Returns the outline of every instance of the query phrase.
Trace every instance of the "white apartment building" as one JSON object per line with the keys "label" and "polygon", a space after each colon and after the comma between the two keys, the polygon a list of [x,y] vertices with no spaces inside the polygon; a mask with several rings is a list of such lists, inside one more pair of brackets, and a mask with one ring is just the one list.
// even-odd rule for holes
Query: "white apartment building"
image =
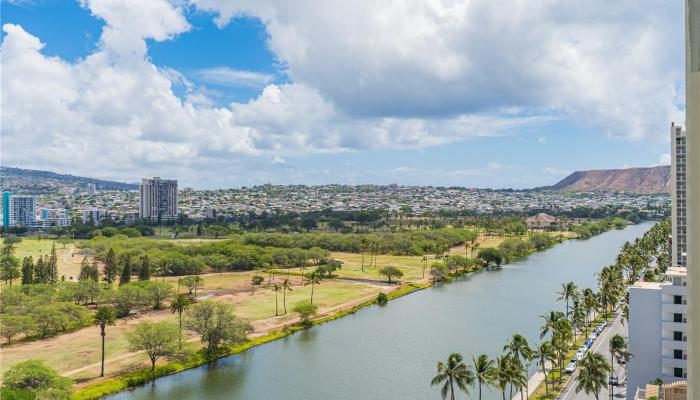
{"label": "white apartment building", "polygon": [[68,213],[66,209],[55,209],[43,208],[40,210],[39,217],[37,220],[37,226],[47,228],[56,226],[60,226],[62,227],[70,225],[70,218]]}
{"label": "white apartment building", "polygon": [[152,179],[143,178],[140,187],[139,218],[148,219],[155,222],[174,220],[178,215],[178,191],[177,180],[166,180],[159,177],[155,177]]}
{"label": "white apartment building", "polygon": [[665,282],[638,282],[629,289],[630,300],[628,325],[629,329],[629,350],[634,356],[629,365],[627,380],[627,399],[634,399],[637,388],[645,388],[650,381],[660,378],[664,383],[670,383],[685,379],[687,375],[687,344],[688,338],[687,315],[687,276],[686,269],[682,267],[672,267],[667,270]]}

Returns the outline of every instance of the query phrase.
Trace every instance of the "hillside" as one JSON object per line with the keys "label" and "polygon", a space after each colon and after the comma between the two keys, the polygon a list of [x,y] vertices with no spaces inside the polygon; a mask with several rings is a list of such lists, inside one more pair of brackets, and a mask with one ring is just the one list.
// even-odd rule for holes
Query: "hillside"
{"label": "hillside", "polygon": [[3,167],[0,167],[0,182],[3,190],[7,190],[24,194],[40,194],[55,193],[56,191],[78,189],[85,190],[90,183],[95,184],[97,190],[137,190],[139,185],[112,181],[56,173],[48,171],[34,170],[10,167]]}
{"label": "hillside", "polygon": [[576,171],[552,186],[545,188],[555,190],[578,191],[621,191],[641,193],[653,193],[670,192],[671,166],[658,166],[659,167],[603,170]]}

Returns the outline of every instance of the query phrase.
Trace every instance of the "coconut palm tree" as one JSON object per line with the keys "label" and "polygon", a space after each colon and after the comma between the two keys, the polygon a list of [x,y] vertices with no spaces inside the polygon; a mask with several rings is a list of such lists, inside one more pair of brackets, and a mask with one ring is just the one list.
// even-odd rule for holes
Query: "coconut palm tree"
{"label": "coconut palm tree", "polygon": [[[529,392],[527,385],[528,382],[527,369],[517,358],[510,356],[510,374],[511,392],[513,387],[521,393],[521,399],[524,400],[524,396],[523,389]],[[512,398],[512,392],[511,395]]]}
{"label": "coconut palm tree", "polygon": [[[512,359],[525,368],[530,364],[533,358],[533,353],[526,338],[520,334],[514,334],[510,341],[503,347],[503,351],[507,353]],[[529,392],[527,385],[527,379],[525,379],[524,385]]]}
{"label": "coconut palm tree", "polygon": [[106,332],[105,329],[107,325],[114,325],[116,317],[114,308],[110,306],[103,305],[98,307],[96,312],[94,316],[94,324],[100,327],[101,341],[101,371],[100,376],[103,377],[104,375],[105,341]]}
{"label": "coconut palm tree", "polygon": [[611,365],[607,363],[603,355],[596,353],[588,353],[585,357],[578,362],[579,371],[577,376],[575,390],[577,394],[582,390],[589,395],[593,395],[598,400],[600,391],[604,388],[607,388],[607,373],[612,370]]}
{"label": "coconut palm tree", "polygon": [[453,353],[449,355],[446,363],[438,362],[436,369],[437,373],[431,382],[431,386],[438,385],[444,383],[441,389],[441,395],[443,399],[447,398],[449,392],[451,400],[455,400],[455,385],[462,391],[468,394],[468,386],[474,382],[475,377],[470,367],[463,362],[463,357],[457,353]]}
{"label": "coconut palm tree", "polygon": [[511,381],[510,363],[510,359],[507,355],[496,357],[496,371],[494,375],[494,382],[501,392],[502,396],[502,400],[506,400],[505,392],[507,386]]}
{"label": "coconut palm tree", "polygon": [[279,285],[275,283],[270,289],[275,293],[275,316],[278,316],[278,294],[282,289],[283,288]]}
{"label": "coconut palm tree", "polygon": [[558,292],[559,296],[558,301],[565,301],[565,316],[568,320],[569,314],[569,300],[576,296],[577,292],[577,287],[574,282],[562,283],[562,291]]}
{"label": "coconut palm tree", "polygon": [[544,375],[545,383],[545,387],[546,395],[548,395],[548,380],[546,366],[547,363],[555,363],[557,359],[555,351],[551,343],[547,341],[543,341],[535,349],[533,353],[533,359],[537,361],[538,364],[541,368]]}
{"label": "coconut palm tree", "polygon": [[553,331],[558,321],[566,317],[563,312],[557,311],[550,311],[549,313],[539,316],[545,320],[544,325],[540,329],[540,339],[544,338],[547,334]]}
{"label": "coconut palm tree", "polygon": [[179,321],[179,348],[182,349],[182,314],[191,303],[188,295],[183,293],[175,296],[171,302],[171,313],[178,313]]}
{"label": "coconut palm tree", "polygon": [[284,315],[288,314],[287,313],[286,302],[286,292],[288,291],[292,291],[292,285],[289,279],[284,279],[284,280],[281,286],[282,287],[283,295]]}
{"label": "coconut palm tree", "polygon": [[493,384],[496,372],[495,362],[489,358],[486,354],[482,354],[477,357],[472,356],[473,367],[474,367],[475,378],[478,384],[478,388],[479,394],[478,399],[481,400],[482,390],[482,385],[484,384],[488,385]]}
{"label": "coconut palm tree", "polygon": [[[610,366],[614,365],[614,358],[623,359],[627,360],[631,355],[627,350],[627,343],[624,337],[618,334],[617,334],[610,338],[609,342],[610,362]],[[614,387],[611,387],[611,396],[614,397]],[[614,370],[611,367],[611,372],[610,376],[612,377]]]}
{"label": "coconut palm tree", "polygon": [[591,288],[587,288],[583,290],[583,304],[586,314],[588,327],[590,327],[593,319],[595,319],[595,312],[597,308],[598,304],[596,299],[595,294]]}
{"label": "coconut palm tree", "polygon": [[322,276],[319,272],[315,271],[312,271],[314,272],[309,273],[307,277],[312,286],[311,289],[310,304],[313,304],[314,287],[316,284],[320,284],[321,278],[322,280]]}

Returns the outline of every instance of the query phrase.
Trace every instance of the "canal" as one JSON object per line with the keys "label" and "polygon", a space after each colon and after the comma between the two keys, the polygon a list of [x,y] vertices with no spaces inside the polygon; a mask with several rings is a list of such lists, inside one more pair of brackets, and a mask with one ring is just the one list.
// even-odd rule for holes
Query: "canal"
{"label": "canal", "polygon": [[[428,384],[435,372],[435,364],[452,352],[462,353],[471,363],[471,355],[483,353],[493,357],[501,354],[504,343],[515,333],[525,334],[533,346],[537,342],[542,321],[539,316],[551,310],[563,310],[563,305],[555,301],[562,282],[573,281],[581,288],[596,287],[595,273],[603,266],[612,263],[624,242],[633,240],[648,230],[654,223],[647,222],[616,231],[611,231],[587,240],[572,240],[508,265],[497,271],[487,271],[471,274],[454,282],[426,289],[392,301],[384,307],[371,306],[356,313],[195,369],[172,375],[110,397],[114,400],[207,399],[300,399],[308,400],[347,399],[439,399],[439,389]],[[500,398],[500,393],[484,393],[484,399]]]}

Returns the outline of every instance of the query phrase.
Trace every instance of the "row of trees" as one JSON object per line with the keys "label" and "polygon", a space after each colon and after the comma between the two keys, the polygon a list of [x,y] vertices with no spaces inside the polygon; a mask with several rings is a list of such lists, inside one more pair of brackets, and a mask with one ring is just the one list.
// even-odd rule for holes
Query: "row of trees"
{"label": "row of trees", "polygon": [[[498,388],[505,400],[507,389],[520,391],[529,392],[527,370],[533,362],[543,371],[545,378],[545,394],[549,395],[551,379],[556,376],[562,377],[567,355],[575,345],[579,335],[586,336],[597,314],[601,312],[606,320],[619,303],[623,309],[623,316],[627,316],[626,289],[653,260],[663,260],[668,250],[668,236],[670,229],[669,221],[661,221],[633,243],[625,243],[614,264],[603,268],[598,275],[598,292],[588,288],[580,290],[574,282],[563,283],[558,299],[564,306],[564,311],[552,311],[541,316],[544,322],[540,330],[540,343],[531,348],[525,336],[517,334],[504,346],[504,354],[493,360],[483,354],[472,358],[472,365],[467,365],[460,354],[452,353],[445,362],[438,362],[436,375],[432,381],[432,385],[442,385],[441,392],[443,399],[449,395],[451,399],[455,399],[455,390],[461,390],[467,394],[470,386],[477,385],[480,399],[483,384]],[[608,382],[613,372],[612,366],[615,360],[627,362],[633,356],[628,350],[625,338],[615,334],[610,340],[610,362],[601,354],[587,353],[578,363],[575,392],[582,391],[597,398],[601,390],[608,387]],[[557,370],[558,374],[550,375],[551,370]]]}

